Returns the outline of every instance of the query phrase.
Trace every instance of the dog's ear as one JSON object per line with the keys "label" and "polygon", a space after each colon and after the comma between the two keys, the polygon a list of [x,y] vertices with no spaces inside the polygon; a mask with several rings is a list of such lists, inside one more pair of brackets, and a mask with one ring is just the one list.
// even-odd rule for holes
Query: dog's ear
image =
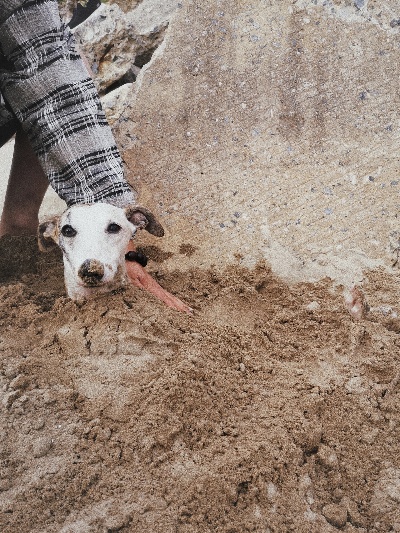
{"label": "dog's ear", "polygon": [[40,251],[48,251],[52,249],[59,244],[58,223],[58,217],[53,218],[40,224],[38,228],[38,243]]}
{"label": "dog's ear", "polygon": [[130,222],[136,226],[141,229],[146,229],[150,233],[158,237],[164,236],[164,230],[161,224],[157,220],[153,214],[147,209],[143,207],[139,206],[130,206],[125,209],[126,216]]}

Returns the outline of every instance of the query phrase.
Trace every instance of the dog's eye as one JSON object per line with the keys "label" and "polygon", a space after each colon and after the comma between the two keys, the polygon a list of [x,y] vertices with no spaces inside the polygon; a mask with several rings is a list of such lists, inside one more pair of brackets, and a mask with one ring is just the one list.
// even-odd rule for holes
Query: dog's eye
{"label": "dog's eye", "polygon": [[110,233],[117,233],[121,230],[121,226],[115,223],[110,223],[107,228],[107,232]]}
{"label": "dog's eye", "polygon": [[61,230],[62,235],[66,237],[72,237],[76,236],[77,232],[72,226],[68,225],[64,225]]}

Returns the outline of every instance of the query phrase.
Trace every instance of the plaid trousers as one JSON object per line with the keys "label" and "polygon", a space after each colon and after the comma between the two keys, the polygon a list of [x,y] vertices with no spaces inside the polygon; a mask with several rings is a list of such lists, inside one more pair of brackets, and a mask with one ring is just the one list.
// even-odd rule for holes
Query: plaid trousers
{"label": "plaid trousers", "polygon": [[26,133],[53,188],[67,204],[105,202],[122,207],[135,203],[135,196],[131,188],[124,178],[122,161],[112,133],[102,109],[97,91],[75,46],[73,37],[68,27],[61,22],[56,0],[0,0],[0,92],[2,97],[0,103],[0,145],[13,135],[20,124]]}

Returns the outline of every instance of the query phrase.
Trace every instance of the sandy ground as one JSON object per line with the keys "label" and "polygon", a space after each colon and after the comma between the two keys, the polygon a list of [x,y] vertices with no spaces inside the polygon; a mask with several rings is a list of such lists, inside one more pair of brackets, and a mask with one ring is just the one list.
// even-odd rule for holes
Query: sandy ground
{"label": "sandy ground", "polygon": [[106,532],[197,533],[290,532],[319,533],[341,531],[363,533],[400,531],[399,398],[399,280],[379,270],[365,273],[363,316],[358,320],[347,311],[341,288],[326,280],[312,284],[285,285],[263,264],[252,272],[234,266],[221,273],[214,270],[167,274],[154,259],[148,267],[164,286],[191,304],[196,310],[193,318],[174,312],[137,289],[130,288],[79,307],[65,297],[60,255],[38,254],[34,238],[0,240],[0,354],[0,532],[5,533],[67,533]]}

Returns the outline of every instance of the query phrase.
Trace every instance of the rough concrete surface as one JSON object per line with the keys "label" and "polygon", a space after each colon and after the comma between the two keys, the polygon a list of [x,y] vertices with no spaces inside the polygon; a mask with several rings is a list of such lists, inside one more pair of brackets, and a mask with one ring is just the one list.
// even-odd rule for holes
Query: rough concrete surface
{"label": "rough concrete surface", "polygon": [[164,265],[171,268],[183,265],[178,250],[186,242],[195,243],[197,249],[187,263],[193,265],[225,265],[235,261],[250,266],[261,258],[268,259],[276,273],[291,279],[314,279],[328,275],[344,283],[361,280],[363,268],[381,264],[390,269],[397,257],[399,188],[399,29],[395,2],[307,1],[285,1],[279,3],[270,1],[247,2],[211,1],[184,3],[178,7],[162,47],[144,73],[139,90],[135,91],[116,131],[129,167],[131,179],[143,200],[160,212],[169,233],[162,246],[174,254]]}

